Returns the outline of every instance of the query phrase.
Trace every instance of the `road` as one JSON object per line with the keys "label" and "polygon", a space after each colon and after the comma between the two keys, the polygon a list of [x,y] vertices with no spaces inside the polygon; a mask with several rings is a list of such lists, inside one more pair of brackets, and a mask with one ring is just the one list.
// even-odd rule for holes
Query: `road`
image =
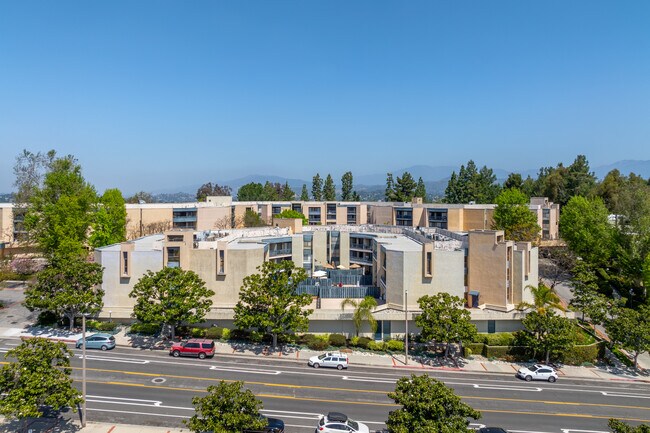
{"label": "road", "polygon": [[[393,390],[397,379],[412,372],[422,375],[423,369],[408,370],[351,365],[347,371],[308,368],[305,360],[283,360],[219,355],[213,359],[170,358],[166,352],[154,352],[120,347],[109,352],[87,351],[87,384],[89,419],[98,421],[169,426],[181,426],[181,421],[193,414],[192,397],[204,395],[208,386],[223,380],[242,380],[264,403],[263,413],[285,420],[288,433],[313,432],[319,414],[334,411],[344,412],[351,418],[367,423],[372,430],[383,428],[389,412],[397,407],[385,394]],[[520,381],[512,375],[482,374],[428,370],[428,374],[443,381],[474,408],[482,412],[484,418],[472,424],[502,426],[515,433],[533,432],[572,433],[607,432],[607,420],[612,416],[633,423],[650,423],[650,385],[644,383],[569,379],[560,378],[556,383]],[[81,351],[74,349],[73,376],[77,386],[81,386]],[[0,340],[0,351],[5,351],[19,343],[15,340]]]}

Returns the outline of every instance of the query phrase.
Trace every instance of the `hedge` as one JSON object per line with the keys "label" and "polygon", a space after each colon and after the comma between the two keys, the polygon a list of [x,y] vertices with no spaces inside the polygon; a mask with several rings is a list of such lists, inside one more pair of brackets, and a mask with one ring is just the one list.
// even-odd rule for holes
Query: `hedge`
{"label": "hedge", "polygon": [[329,344],[336,347],[341,347],[346,346],[346,338],[344,335],[340,334],[330,334],[329,337]]}
{"label": "hedge", "polygon": [[[463,345],[463,349],[469,349],[471,352],[473,354],[485,356],[485,349],[486,345],[483,343],[468,343]],[[465,353],[464,356],[466,356]]]}
{"label": "hedge", "polygon": [[161,325],[153,323],[142,323],[138,322],[132,324],[130,328],[130,333],[135,333],[145,335],[155,335],[161,332]]}
{"label": "hedge", "polygon": [[584,363],[593,363],[598,359],[604,357],[606,344],[603,342],[599,342],[589,345],[579,346],[575,346],[571,349],[561,354],[559,359],[563,362],[570,365],[580,365]]}
{"label": "hedge", "polygon": [[[481,343],[469,343],[464,345],[464,349],[469,349],[472,354],[481,355],[488,358],[503,358],[513,360],[529,360],[532,356],[532,349],[522,346],[491,346]],[[592,363],[605,355],[605,342],[600,342],[589,345],[581,346],[577,345],[560,355],[558,359],[562,362],[569,365],[581,365],[585,363]],[[537,356],[544,356],[538,353]]]}

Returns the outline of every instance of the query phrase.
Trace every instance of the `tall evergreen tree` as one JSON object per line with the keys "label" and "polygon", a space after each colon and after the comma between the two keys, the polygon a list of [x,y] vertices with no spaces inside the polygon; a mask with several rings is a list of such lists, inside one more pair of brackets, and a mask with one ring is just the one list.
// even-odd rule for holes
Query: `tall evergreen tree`
{"label": "tall evergreen tree", "polygon": [[402,176],[397,178],[397,181],[395,187],[395,195],[396,201],[402,202],[406,202],[411,201],[414,195],[417,185],[411,174],[408,172],[404,172]]}
{"label": "tall evergreen tree", "polygon": [[353,198],[353,176],[351,171],[347,171],[349,172],[344,173],[341,180],[342,182],[342,192],[341,201],[351,201]]}
{"label": "tall evergreen tree", "polygon": [[328,174],[325,181],[323,189],[323,199],[326,201],[335,201],[336,199],[336,192],[334,183],[331,175],[329,174]]}
{"label": "tall evergreen tree", "polygon": [[416,189],[415,190],[414,195],[415,197],[419,197],[423,199],[423,201],[426,201],[426,187],[422,177],[419,177]]}
{"label": "tall evergreen tree", "polygon": [[452,172],[452,173],[447,186],[445,190],[445,196],[444,201],[447,203],[460,203],[460,194],[458,182],[458,178],[456,172]]}
{"label": "tall evergreen tree", "polygon": [[314,201],[321,201],[322,199],[323,193],[323,189],[322,180],[318,172],[313,178],[312,183],[312,197]]}
{"label": "tall evergreen tree", "polygon": [[392,173],[387,173],[386,183],[385,196],[385,200],[386,202],[390,202],[395,201],[395,186],[393,177]]}
{"label": "tall evergreen tree", "polygon": [[278,189],[281,190],[282,188],[279,183],[275,184],[267,180],[264,186],[261,200],[268,201],[274,201],[279,199]]}
{"label": "tall evergreen tree", "polygon": [[281,196],[281,200],[286,201],[290,201],[294,200],[295,196],[295,193],[289,185],[287,180],[283,186],[282,189]]}
{"label": "tall evergreen tree", "polygon": [[300,199],[302,201],[309,201],[309,197],[307,188],[306,184],[303,184]]}

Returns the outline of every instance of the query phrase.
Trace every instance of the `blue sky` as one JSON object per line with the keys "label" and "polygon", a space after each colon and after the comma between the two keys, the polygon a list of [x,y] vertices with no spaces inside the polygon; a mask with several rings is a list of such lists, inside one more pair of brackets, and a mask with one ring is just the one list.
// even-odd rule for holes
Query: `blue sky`
{"label": "blue sky", "polygon": [[650,3],[646,1],[365,1],[105,1],[1,1],[0,15],[0,193],[12,190],[14,157],[23,149],[76,155],[87,179],[101,190],[115,186],[128,193],[227,180],[249,174],[268,174],[308,179],[317,172],[336,175],[350,169],[355,175],[378,173],[418,164],[458,166],[471,158],[481,165],[515,171],[571,162],[578,153],[586,154],[593,167],[624,159],[650,159]]}

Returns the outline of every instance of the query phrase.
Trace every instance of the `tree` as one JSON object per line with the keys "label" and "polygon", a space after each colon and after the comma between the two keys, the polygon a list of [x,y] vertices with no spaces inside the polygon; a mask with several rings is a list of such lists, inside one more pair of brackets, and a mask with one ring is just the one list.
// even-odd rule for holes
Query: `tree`
{"label": "tree", "polygon": [[128,297],[136,298],[132,316],[144,323],[159,323],[163,325],[168,325],[171,329],[171,337],[175,339],[175,328],[183,323],[196,323],[202,321],[212,305],[211,297],[216,293],[205,287],[205,282],[193,271],[187,271],[177,267],[166,267],[157,272],[147,271],[134,286]]}
{"label": "tree", "polygon": [[500,185],[496,182],[496,176],[491,169],[484,165],[480,170],[475,180],[477,193],[473,200],[477,203],[492,203],[499,194],[501,189]]}
{"label": "tree", "polygon": [[353,175],[351,171],[347,171],[349,172],[344,173],[341,179],[342,185],[342,190],[341,201],[353,201]]}
{"label": "tree", "polygon": [[611,319],[605,321],[605,326],[608,336],[615,342],[631,353],[633,357],[635,370],[638,369],[637,359],[639,354],[650,351],[650,306],[642,305],[637,311],[629,308],[619,308],[614,311]]}
{"label": "tree", "polygon": [[262,196],[258,199],[264,201],[273,201],[278,200],[280,196],[280,192],[282,191],[282,185],[278,183],[272,183],[268,180],[263,187]]}
{"label": "tree", "polygon": [[426,187],[422,177],[419,177],[418,181],[417,186],[414,193],[414,197],[418,197],[423,199],[423,201],[426,201]]}
{"label": "tree", "polygon": [[426,375],[417,375],[413,374],[409,377],[401,377],[397,382],[395,391],[388,393],[388,397],[401,407],[390,412],[386,425],[391,433],[458,433],[463,432],[470,433],[475,431],[468,427],[469,423],[468,418],[481,419],[481,413],[462,402],[452,389],[446,386],[441,382]]}
{"label": "tree", "polygon": [[314,310],[304,308],[311,304],[312,298],[308,293],[301,294],[295,293],[299,283],[306,279],[306,271],[302,268],[295,267],[293,261],[282,261],[278,263],[267,261],[257,268],[259,272],[245,277],[240,292],[240,299],[234,309],[234,325],[241,329],[255,329],[266,334],[272,334],[274,349],[277,345],[278,335],[288,332],[305,331],[308,327],[309,321],[308,317]]}
{"label": "tree", "polygon": [[633,427],[619,420],[615,419],[609,419],[608,425],[610,429],[611,429],[613,433],[650,433],[650,425],[646,424],[638,425],[640,426]]}
{"label": "tree", "polygon": [[336,191],[332,176],[328,174],[325,181],[323,189],[323,199],[326,201],[335,201],[336,199]]}
{"label": "tree", "polygon": [[291,201],[295,199],[295,193],[289,185],[288,182],[284,182],[286,183],[282,186],[282,189],[280,195],[280,199],[284,201]]}
{"label": "tree", "polygon": [[352,197],[352,201],[361,201],[361,197],[360,196],[357,192],[358,191],[354,191]]}
{"label": "tree", "polygon": [[231,187],[224,185],[223,186],[216,183],[213,184],[209,182],[199,187],[196,194],[196,200],[201,202],[206,200],[208,196],[230,196],[232,192]]}
{"label": "tree", "polygon": [[571,198],[562,211],[559,223],[560,234],[572,251],[590,263],[597,264],[604,264],[610,258],[614,241],[614,232],[612,227],[608,222],[608,211],[600,198],[588,199],[580,196],[576,196]]}
{"label": "tree", "polygon": [[546,363],[548,363],[551,355],[557,354],[570,349],[575,344],[574,337],[574,325],[569,319],[559,316],[552,310],[548,310],[543,314],[537,311],[530,312],[522,319],[522,323],[525,329],[521,332],[520,336],[523,343],[533,349],[533,358],[538,353],[544,353]]}
{"label": "tree", "polygon": [[56,158],[51,165],[50,170],[45,176],[42,188],[35,188],[25,215],[25,228],[29,233],[29,238],[36,241],[46,256],[66,254],[83,255],[86,247],[89,229],[92,223],[94,210],[97,204],[98,200],[94,187],[86,182],[81,173],[81,168],[72,155],[62,158]]}
{"label": "tree", "polygon": [[500,188],[496,181],[496,177],[491,169],[484,166],[478,171],[475,162],[471,160],[467,162],[467,166],[462,165],[457,176],[455,170],[452,174],[445,191],[445,201],[448,203],[467,203],[471,202],[480,203],[491,203],[500,192]]}
{"label": "tree", "polygon": [[82,402],[81,394],[72,384],[70,364],[70,358],[74,355],[63,342],[52,342],[42,338],[32,338],[7,352],[5,358],[16,360],[5,364],[0,371],[0,388],[3,394],[0,400],[0,413],[6,417],[19,419],[43,417],[42,407],[46,406],[56,411],[60,411],[68,407],[75,411],[78,404]]}
{"label": "tree", "polygon": [[595,194],[602,199],[610,212],[614,214],[620,214],[621,212],[620,202],[622,197],[623,190],[627,181],[626,177],[621,175],[620,171],[616,169],[609,171],[602,181],[596,186]]}
{"label": "tree", "polygon": [[573,296],[570,302],[570,306],[582,312],[582,319],[585,320],[585,313],[594,324],[603,324],[609,312],[608,299],[599,293],[598,278],[595,272],[588,264],[583,261],[578,261],[573,269],[573,274],[571,278],[573,289]]}
{"label": "tree", "polygon": [[74,319],[82,314],[97,314],[102,310],[104,292],[101,288],[103,269],[99,264],[90,262],[78,256],[64,255],[52,257],[48,266],[38,273],[36,283],[25,290],[25,298],[24,305],[31,311],[37,310],[44,311],[49,311],[61,316],[68,318],[70,330],[74,328]]}
{"label": "tree", "polygon": [[503,185],[504,190],[505,189],[509,189],[514,188],[521,190],[523,183],[522,177],[521,174],[517,173],[510,173],[507,178]]}
{"label": "tree", "polygon": [[537,223],[537,217],[528,209],[528,199],[522,192],[517,189],[507,189],[496,197],[496,207],[494,211],[492,229],[504,231],[506,239],[512,240],[516,242],[524,241],[529,242],[534,242],[538,239],[541,228]]}
{"label": "tree", "polygon": [[565,311],[565,309],[561,302],[561,300],[554,290],[547,286],[543,283],[539,282],[538,286],[528,285],[526,289],[530,290],[533,297],[533,303],[522,302],[517,305],[517,309],[521,310],[532,309],[539,314],[544,315],[548,313],[550,307],[558,310]]}
{"label": "tree", "polygon": [[322,199],[323,193],[323,189],[322,180],[318,172],[313,178],[312,183],[312,196],[314,201],[321,201]]}
{"label": "tree", "polygon": [[218,385],[212,385],[207,388],[208,395],[203,397],[193,397],[192,402],[196,412],[189,420],[184,422],[192,432],[198,433],[208,431],[214,433],[226,433],[241,432],[248,429],[253,430],[262,430],[266,425],[265,419],[260,416],[259,412],[262,408],[262,402],[248,389],[244,390],[242,380],[229,383],[221,380]]}
{"label": "tree", "polygon": [[302,189],[300,200],[303,201],[309,201],[309,197],[307,188],[306,184],[303,184]]}
{"label": "tree", "polygon": [[568,198],[575,196],[589,197],[593,194],[596,184],[596,177],[594,173],[590,171],[589,164],[585,155],[578,155],[573,162],[568,168],[567,172],[566,187]]}
{"label": "tree", "polygon": [[402,202],[406,202],[411,201],[414,195],[417,185],[411,174],[408,172],[404,172],[402,176],[397,178],[394,190],[395,190],[394,201]]}
{"label": "tree", "polygon": [[278,218],[283,219],[283,218],[290,219],[301,219],[303,223],[303,225],[307,225],[308,224],[308,220],[306,216],[300,212],[293,210],[289,209],[285,209],[274,217],[274,218]]}
{"label": "tree", "polygon": [[356,334],[358,336],[361,328],[364,321],[368,323],[373,333],[377,331],[377,322],[372,313],[372,311],[378,306],[376,299],[371,296],[367,296],[362,300],[357,301],[348,297],[341,302],[341,309],[343,310],[346,306],[350,306],[354,308],[352,319],[355,326]]}
{"label": "tree", "polygon": [[246,209],[244,217],[243,222],[244,227],[259,227],[266,226],[266,223],[263,221],[258,213],[250,209]]}
{"label": "tree", "polygon": [[455,342],[461,343],[471,341],[473,337],[478,333],[475,325],[471,323],[471,316],[468,310],[463,307],[465,303],[462,298],[444,292],[434,295],[426,295],[417,300],[422,313],[415,318],[416,325],[421,328],[421,335],[424,340],[446,343],[445,357],[449,357],[450,343]]}
{"label": "tree", "polygon": [[237,201],[257,201],[262,200],[264,193],[264,187],[261,183],[251,182],[250,183],[243,185],[238,189],[237,196]]}
{"label": "tree", "polygon": [[155,197],[150,193],[142,191],[140,191],[125,200],[126,203],[136,204],[141,203],[156,203],[157,201]]}
{"label": "tree", "polygon": [[89,242],[92,247],[96,248],[122,242],[126,240],[126,221],[127,217],[124,198],[118,189],[107,189],[99,200],[99,205],[95,212]]}
{"label": "tree", "polygon": [[387,173],[386,183],[385,196],[385,201],[387,202],[391,202],[396,200],[394,200],[395,194],[395,186],[393,177],[392,173]]}

